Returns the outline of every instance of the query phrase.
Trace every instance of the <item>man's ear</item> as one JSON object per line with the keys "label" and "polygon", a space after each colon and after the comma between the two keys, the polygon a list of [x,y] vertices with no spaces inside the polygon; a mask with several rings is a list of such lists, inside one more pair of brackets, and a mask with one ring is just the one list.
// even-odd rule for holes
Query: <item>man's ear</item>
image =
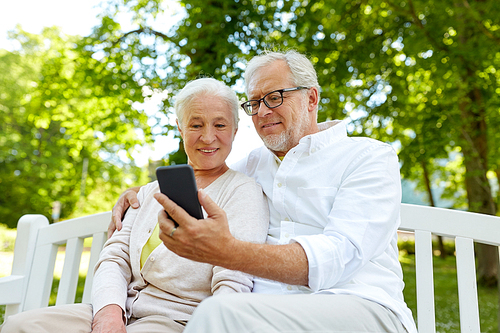
{"label": "man's ear", "polygon": [[308,92],[309,99],[308,104],[308,111],[311,112],[316,111],[318,107],[319,99],[319,93],[317,88],[315,87],[311,87]]}

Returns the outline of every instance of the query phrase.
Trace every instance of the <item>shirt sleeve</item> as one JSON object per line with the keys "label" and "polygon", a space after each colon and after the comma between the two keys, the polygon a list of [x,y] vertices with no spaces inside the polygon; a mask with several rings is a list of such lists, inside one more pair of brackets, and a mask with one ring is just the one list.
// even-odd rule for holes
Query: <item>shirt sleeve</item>
{"label": "shirt sleeve", "polygon": [[374,144],[354,159],[345,171],[331,210],[323,234],[295,237],[293,241],[298,242],[305,250],[309,264],[309,287],[314,291],[332,288],[349,282],[357,272],[369,261],[383,254],[386,250],[394,236],[399,225],[399,216],[401,197],[401,190],[398,159],[392,147],[385,144]]}

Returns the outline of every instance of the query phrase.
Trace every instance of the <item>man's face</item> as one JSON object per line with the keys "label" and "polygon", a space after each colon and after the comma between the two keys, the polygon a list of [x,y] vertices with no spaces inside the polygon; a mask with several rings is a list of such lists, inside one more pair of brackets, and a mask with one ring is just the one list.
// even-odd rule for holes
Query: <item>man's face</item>
{"label": "man's face", "polygon": [[[305,136],[312,133],[311,122],[311,116],[309,98],[310,90],[298,90],[283,93],[283,104],[278,107],[270,109],[261,101],[260,108],[257,114],[251,117],[257,132],[266,146],[278,156],[283,156],[292,148],[298,144],[300,139]],[[290,77],[290,71],[288,66],[284,61],[278,60],[258,70],[248,83],[248,100],[254,100],[259,99],[268,93],[275,90],[295,87]]]}

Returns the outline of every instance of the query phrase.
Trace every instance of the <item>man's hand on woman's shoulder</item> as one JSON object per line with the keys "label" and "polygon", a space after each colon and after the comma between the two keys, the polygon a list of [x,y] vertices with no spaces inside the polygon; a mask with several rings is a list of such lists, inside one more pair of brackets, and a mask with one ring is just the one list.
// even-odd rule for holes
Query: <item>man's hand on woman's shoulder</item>
{"label": "man's hand on woman's shoulder", "polygon": [[111,237],[115,230],[121,230],[122,226],[121,222],[127,210],[130,206],[135,209],[139,208],[139,202],[137,198],[137,194],[141,187],[134,187],[129,189],[128,189],[121,194],[117,202],[114,206],[112,210],[112,219],[108,227],[108,239]]}

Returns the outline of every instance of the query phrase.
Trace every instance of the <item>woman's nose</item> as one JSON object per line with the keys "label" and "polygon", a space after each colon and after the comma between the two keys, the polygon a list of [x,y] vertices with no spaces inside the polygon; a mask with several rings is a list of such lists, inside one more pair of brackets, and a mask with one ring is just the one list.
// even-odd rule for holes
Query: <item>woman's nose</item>
{"label": "woman's nose", "polygon": [[215,139],[215,133],[214,129],[210,128],[205,128],[207,129],[204,129],[201,136],[201,140],[205,143],[210,143],[214,141]]}

